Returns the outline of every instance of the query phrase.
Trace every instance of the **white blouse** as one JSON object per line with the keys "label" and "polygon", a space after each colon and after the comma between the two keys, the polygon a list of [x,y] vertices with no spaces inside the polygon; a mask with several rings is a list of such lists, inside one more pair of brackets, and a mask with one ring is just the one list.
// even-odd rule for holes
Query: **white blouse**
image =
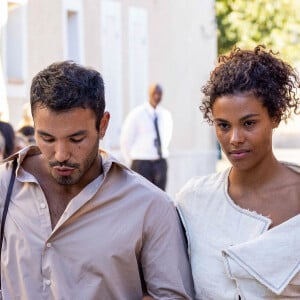
{"label": "white blouse", "polygon": [[[192,178],[177,195],[177,206],[186,230],[189,246],[189,254],[191,263],[196,295],[196,299],[207,300],[232,300],[236,299],[249,300],[274,299],[300,299],[300,214],[269,230],[271,219],[237,206],[230,197],[228,193],[228,178],[230,169],[223,172],[203,177]],[[286,165],[300,174],[300,166],[289,164]]]}

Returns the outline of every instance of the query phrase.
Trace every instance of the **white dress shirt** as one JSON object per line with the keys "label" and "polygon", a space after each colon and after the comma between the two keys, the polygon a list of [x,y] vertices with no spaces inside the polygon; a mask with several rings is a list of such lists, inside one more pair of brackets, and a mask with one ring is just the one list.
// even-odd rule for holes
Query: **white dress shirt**
{"label": "white dress shirt", "polygon": [[132,160],[155,160],[159,158],[158,152],[155,143],[157,136],[155,129],[154,122],[155,114],[157,115],[159,132],[161,141],[162,153],[162,158],[167,158],[169,154],[168,147],[172,136],[173,124],[171,113],[159,105],[155,110],[148,101],[147,103],[137,107],[130,112],[123,125],[121,136],[121,149],[124,159],[128,163]]}

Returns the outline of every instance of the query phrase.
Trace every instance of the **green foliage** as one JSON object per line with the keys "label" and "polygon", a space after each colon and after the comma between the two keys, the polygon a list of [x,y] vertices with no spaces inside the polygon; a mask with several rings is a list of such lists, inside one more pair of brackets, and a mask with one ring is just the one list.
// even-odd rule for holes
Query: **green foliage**
{"label": "green foliage", "polygon": [[279,51],[281,57],[291,62],[300,62],[300,0],[252,0],[248,1],[242,0],[216,0],[216,10],[218,30],[218,53],[223,54],[229,51],[235,45],[242,48],[249,48],[253,49],[257,44],[263,44],[275,52]]}

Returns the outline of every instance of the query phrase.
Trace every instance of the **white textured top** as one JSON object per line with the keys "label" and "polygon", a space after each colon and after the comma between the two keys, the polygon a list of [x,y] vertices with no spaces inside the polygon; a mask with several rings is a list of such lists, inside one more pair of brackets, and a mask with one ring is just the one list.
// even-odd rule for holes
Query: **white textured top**
{"label": "white textured top", "polygon": [[[270,219],[249,210],[243,209],[235,204],[228,194],[228,180],[229,170],[208,176],[192,178],[183,188],[177,196],[177,205],[186,230],[189,244],[189,251],[196,294],[196,299],[207,300],[243,299],[250,300],[273,299],[286,299],[292,297],[300,300],[300,214],[273,228],[268,230],[271,223]],[[300,167],[296,165],[286,164],[290,168],[300,173]]]}
{"label": "white textured top", "polygon": [[159,158],[155,141],[157,137],[154,124],[155,113],[158,119],[158,126],[160,135],[162,151],[162,157],[167,158],[169,154],[168,148],[172,137],[173,123],[171,113],[159,105],[155,110],[148,102],[147,102],[131,111],[124,123],[121,134],[121,150],[124,158],[127,163],[135,159],[150,160],[154,160]]}

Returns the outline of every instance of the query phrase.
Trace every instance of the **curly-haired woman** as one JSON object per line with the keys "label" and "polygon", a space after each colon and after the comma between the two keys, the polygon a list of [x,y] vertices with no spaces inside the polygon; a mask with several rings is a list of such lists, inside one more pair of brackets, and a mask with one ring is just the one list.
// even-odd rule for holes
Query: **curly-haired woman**
{"label": "curly-haired woman", "polygon": [[284,163],[277,160],[272,150],[272,134],[282,120],[287,120],[293,112],[297,112],[300,102],[296,94],[300,82],[297,74],[291,66],[277,57],[272,51],[268,51],[262,46],[258,46],[253,51],[234,48],[229,55],[220,57],[218,66],[212,72],[210,78],[203,88],[204,98],[200,108],[208,122],[214,125],[218,141],[231,164],[229,169],[209,176],[192,178],[179,193],[177,199],[178,208],[187,233],[190,257],[197,299],[207,300],[212,299],[245,299],[250,300],[300,298],[300,166],[290,163]]}

